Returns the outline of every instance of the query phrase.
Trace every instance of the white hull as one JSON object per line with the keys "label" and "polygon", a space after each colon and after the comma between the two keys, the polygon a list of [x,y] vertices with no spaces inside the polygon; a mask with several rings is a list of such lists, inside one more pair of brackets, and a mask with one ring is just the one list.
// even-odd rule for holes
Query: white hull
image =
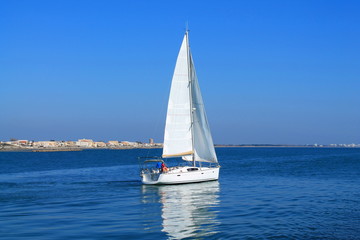
{"label": "white hull", "polygon": [[218,180],[219,176],[219,167],[215,167],[211,168],[207,167],[193,167],[188,166],[184,167],[178,167],[170,168],[168,172],[164,173],[159,173],[155,172],[149,173],[149,172],[141,174],[143,184],[155,185],[155,184],[159,185],[164,184],[174,184],[191,183]]}

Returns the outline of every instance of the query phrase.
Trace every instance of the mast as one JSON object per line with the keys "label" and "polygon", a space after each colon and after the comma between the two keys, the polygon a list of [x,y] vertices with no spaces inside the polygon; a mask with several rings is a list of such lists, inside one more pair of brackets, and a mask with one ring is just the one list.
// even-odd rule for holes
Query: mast
{"label": "mast", "polygon": [[193,129],[194,121],[193,113],[194,109],[193,108],[192,89],[192,83],[191,72],[192,74],[191,67],[191,58],[190,60],[191,55],[190,54],[189,39],[188,35],[189,31],[190,30],[186,29],[186,33],[187,53],[187,64],[188,70],[189,88],[190,107],[191,126],[190,128],[192,139],[192,149],[193,153],[192,154],[192,158],[193,166],[195,167],[196,165],[195,160],[194,137],[194,133]]}

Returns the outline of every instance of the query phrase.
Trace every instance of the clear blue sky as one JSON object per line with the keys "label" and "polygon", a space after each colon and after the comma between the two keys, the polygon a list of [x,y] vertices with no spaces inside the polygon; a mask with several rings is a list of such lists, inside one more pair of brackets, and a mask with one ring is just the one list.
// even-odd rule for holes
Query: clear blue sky
{"label": "clear blue sky", "polygon": [[252,143],[290,144],[337,143],[360,143],[360,1],[354,1],[186,1],[19,1],[2,0],[0,6],[0,139],[4,141],[13,138],[35,140],[75,140],[79,138],[90,138],[96,140],[116,140],[147,141],[151,136],[158,142],[162,142],[168,94],[174,66],[185,28],[185,22],[189,21],[191,46],[215,143],[235,144]]}

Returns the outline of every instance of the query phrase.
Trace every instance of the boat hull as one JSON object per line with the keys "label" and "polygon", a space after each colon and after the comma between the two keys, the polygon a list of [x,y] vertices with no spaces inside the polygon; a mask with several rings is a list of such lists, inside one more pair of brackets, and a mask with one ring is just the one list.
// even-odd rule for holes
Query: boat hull
{"label": "boat hull", "polygon": [[182,167],[178,168],[170,168],[168,172],[164,173],[142,173],[141,178],[142,176],[142,184],[153,185],[177,184],[191,183],[211,181],[218,180],[219,176],[219,167],[210,168],[190,167]]}

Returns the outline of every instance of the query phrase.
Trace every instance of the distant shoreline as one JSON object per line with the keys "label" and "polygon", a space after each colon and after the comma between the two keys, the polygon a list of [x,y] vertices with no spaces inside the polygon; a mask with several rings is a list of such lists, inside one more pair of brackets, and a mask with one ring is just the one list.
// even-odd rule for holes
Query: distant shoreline
{"label": "distant shoreline", "polygon": [[116,150],[137,149],[150,149],[155,148],[153,149],[163,148],[159,146],[128,146],[108,147],[27,147],[11,146],[7,146],[5,147],[0,148],[0,152],[68,152],[73,151],[94,150]]}
{"label": "distant shoreline", "polygon": [[8,148],[0,148],[0,152],[69,152],[74,151],[93,150],[117,150],[136,149],[156,149],[161,148],[163,147],[159,147],[153,146],[155,147],[124,147],[104,148],[80,148],[82,147],[76,148],[63,148],[59,147],[55,148],[23,148],[19,147],[15,148],[16,147]]}
{"label": "distant shoreline", "polygon": [[[94,150],[116,150],[139,149],[161,149],[163,148],[159,146],[137,147],[121,146],[123,147],[101,148],[68,148],[64,147],[50,148],[28,148],[14,147],[0,148],[0,152],[69,152],[73,151]],[[360,148],[358,147],[353,147],[335,146],[323,145],[325,146],[301,145],[215,145],[215,148]]]}

